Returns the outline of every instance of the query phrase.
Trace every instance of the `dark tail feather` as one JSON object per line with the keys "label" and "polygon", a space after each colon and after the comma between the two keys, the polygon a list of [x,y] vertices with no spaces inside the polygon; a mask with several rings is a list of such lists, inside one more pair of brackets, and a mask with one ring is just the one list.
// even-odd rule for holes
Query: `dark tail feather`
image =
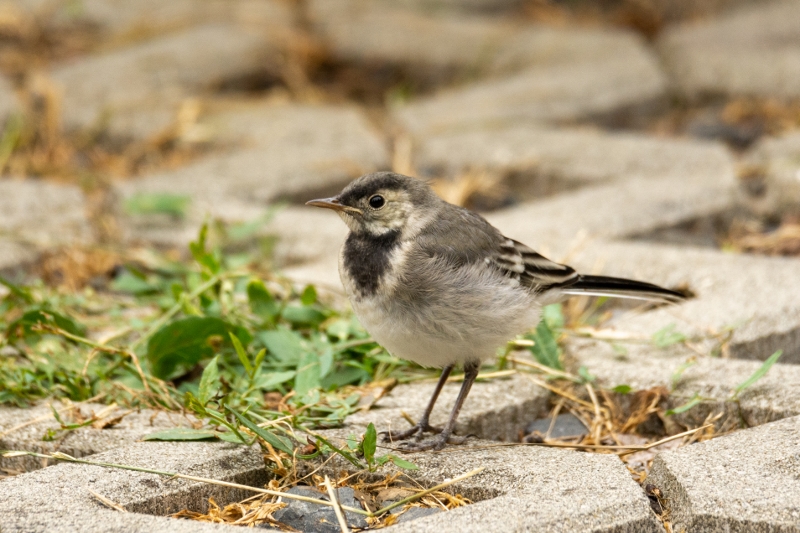
{"label": "dark tail feather", "polygon": [[576,295],[586,295],[661,301],[672,302],[677,302],[685,299],[685,296],[680,293],[648,283],[626,279],[602,276],[580,275],[576,282],[561,289],[561,293]]}

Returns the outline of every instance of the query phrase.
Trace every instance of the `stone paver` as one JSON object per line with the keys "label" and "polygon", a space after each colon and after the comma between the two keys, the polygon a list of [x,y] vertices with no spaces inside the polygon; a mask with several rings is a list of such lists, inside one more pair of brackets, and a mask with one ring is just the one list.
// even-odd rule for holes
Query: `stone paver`
{"label": "stone paver", "polygon": [[[237,530],[214,525],[149,516],[170,514],[186,508],[198,511],[206,511],[209,497],[224,505],[251,496],[250,492],[144,473],[82,465],[62,464],[0,481],[0,520],[4,532],[101,531],[139,531],[146,532],[177,531],[196,532]],[[142,442],[93,456],[92,460],[174,472],[263,487],[268,479],[259,450],[231,444],[195,443]],[[123,513],[108,510],[93,497],[90,490],[122,506],[131,513]]]}
{"label": "stone paver", "polygon": [[792,0],[772,2],[761,2],[704,24],[687,24],[667,30],[658,42],[658,47],[678,87],[689,96],[696,97],[707,95],[748,95],[790,97],[800,96],[800,27],[796,22],[800,16],[800,4]]}
{"label": "stone paver", "polygon": [[233,77],[260,72],[266,68],[271,54],[276,51],[276,44],[269,39],[268,33],[249,30],[230,24],[214,24],[194,28],[121,49],[75,60],[70,64],[58,66],[50,71],[50,75],[63,94],[62,108],[64,123],[71,128],[85,128],[105,124],[113,134],[125,137],[143,138],[160,132],[171,125],[180,102],[189,97],[196,96],[214,84]]}
{"label": "stone paver", "polygon": [[[484,80],[447,90],[430,97],[419,99],[396,109],[394,117],[398,124],[416,136],[439,133],[448,131],[526,123],[571,121],[588,117],[603,117],[635,108],[639,110],[651,108],[665,96],[666,79],[661,72],[654,56],[637,37],[621,32],[614,34],[615,45],[609,54],[586,61],[567,61],[555,64],[532,65],[514,74]],[[609,47],[605,39],[599,45]]]}
{"label": "stone paver", "polygon": [[655,460],[647,482],[656,485],[664,495],[674,531],[735,532],[800,532],[800,506],[797,495],[800,490],[800,417],[795,417],[661,454]]}
{"label": "stone paver", "polygon": [[800,364],[777,364],[761,379],[734,397],[736,387],[743,383],[762,366],[759,362],[697,356],[696,352],[682,346],[660,349],[650,344],[639,346],[621,341],[614,343],[628,351],[624,356],[615,352],[610,343],[577,339],[568,343],[568,352],[575,367],[584,366],[606,387],[611,388],[627,384],[635,390],[664,387],[671,391],[666,406],[671,409],[687,404],[699,395],[701,403],[688,411],[673,415],[670,419],[686,427],[696,427],[703,424],[708,415],[724,414],[715,424],[719,428],[731,429],[756,426],[777,420],[800,415],[800,399],[796,392],[800,383]]}
{"label": "stone paver", "polygon": [[745,163],[751,166],[758,174],[763,175],[763,182],[757,184],[754,192],[742,194],[744,201],[751,209],[764,214],[787,213],[796,212],[800,203],[800,134],[793,133],[778,137],[768,137],[759,142],[744,159]]}
{"label": "stone paver", "polygon": [[356,0],[312,0],[308,5],[309,16],[317,33],[333,54],[342,59],[378,63],[436,68],[440,77],[446,73],[440,69],[478,69],[485,66],[507,34],[514,30],[513,26],[477,17],[454,16],[450,13],[440,13],[438,17],[426,11],[417,11],[399,8],[392,3]]}
{"label": "stone paver", "polygon": [[79,187],[71,185],[64,185],[35,180],[0,179],[0,233],[4,240],[15,239],[31,245],[42,246],[62,244],[73,242],[89,242],[92,238],[91,231],[86,216],[86,205],[84,196]]}
{"label": "stone paver", "polygon": [[582,129],[544,127],[540,126],[510,126],[476,131],[446,133],[424,137],[415,145],[414,166],[424,175],[448,174],[455,175],[469,168],[489,169],[507,173],[524,173],[517,188],[535,186],[537,178],[549,178],[556,182],[554,189],[563,188],[570,184],[587,184],[632,178],[671,178],[685,183],[697,180],[730,179],[734,171],[733,158],[722,144],[695,141],[659,139],[650,136],[622,133],[611,133]]}
{"label": "stone paver", "polygon": [[[178,414],[146,410],[128,414],[118,423],[105,429],[97,429],[86,427],[59,433],[60,425],[55,419],[49,405],[43,404],[32,408],[23,409],[13,408],[0,408],[0,449],[21,450],[49,453],[59,451],[75,457],[83,457],[130,444],[155,431],[171,427],[189,425],[190,421]],[[16,470],[27,471],[47,466],[47,460],[22,456],[11,458],[0,458],[0,467]],[[99,404],[84,404],[76,407],[85,418],[101,412],[106,406]],[[103,420],[108,420],[125,413],[126,409],[117,409]],[[56,432],[54,440],[44,440],[49,429]],[[72,419],[67,412],[62,412],[62,419],[68,422]],[[53,406],[60,410],[66,407],[53,401]],[[31,421],[37,421],[29,425],[19,426]]]}
{"label": "stone paver", "polygon": [[344,107],[291,105],[287,106],[263,106],[213,117],[209,122],[221,141],[238,143],[239,147],[226,154],[211,156],[172,172],[153,175],[119,185],[120,195],[125,198],[135,194],[176,194],[189,196],[192,200],[190,215],[182,226],[170,220],[161,225],[151,220],[142,220],[140,226],[131,228],[133,236],[164,244],[184,244],[196,231],[198,224],[207,213],[229,222],[246,221],[262,215],[272,201],[290,198],[308,199],[336,192],[356,175],[388,167],[389,159],[383,140],[357,109]]}

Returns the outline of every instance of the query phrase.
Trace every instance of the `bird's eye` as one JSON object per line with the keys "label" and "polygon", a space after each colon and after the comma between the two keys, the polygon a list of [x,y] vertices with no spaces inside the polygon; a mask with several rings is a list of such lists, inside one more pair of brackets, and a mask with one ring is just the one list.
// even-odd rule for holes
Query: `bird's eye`
{"label": "bird's eye", "polygon": [[380,195],[375,195],[370,197],[368,201],[370,207],[374,209],[378,209],[382,208],[385,204],[385,199]]}

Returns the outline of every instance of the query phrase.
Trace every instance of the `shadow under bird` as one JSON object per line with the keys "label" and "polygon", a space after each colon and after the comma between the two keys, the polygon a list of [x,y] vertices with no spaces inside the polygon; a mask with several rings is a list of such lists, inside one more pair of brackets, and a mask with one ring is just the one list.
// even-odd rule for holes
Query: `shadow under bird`
{"label": "shadow under bird", "polygon": [[[493,357],[498,347],[538,324],[542,306],[578,294],[674,302],[683,299],[682,294],[648,283],[619,278],[578,274],[573,268],[551,261],[522,243],[506,237],[475,212],[442,201],[424,181],[391,172],[377,172],[355,179],[335,197],[308,201],[307,205],[335,210],[350,230],[339,259],[340,277],[358,319],[375,340],[395,356],[429,367],[442,367],[442,375],[419,422],[407,431],[384,433],[385,439],[395,441],[415,439],[402,445],[406,451],[440,449],[448,443],[462,443],[465,438],[453,435],[458,414],[478,373],[481,361]],[[431,427],[429,417],[440,392],[455,364],[463,364],[465,378],[445,428]],[[431,439],[421,440],[424,433],[434,433]]]}

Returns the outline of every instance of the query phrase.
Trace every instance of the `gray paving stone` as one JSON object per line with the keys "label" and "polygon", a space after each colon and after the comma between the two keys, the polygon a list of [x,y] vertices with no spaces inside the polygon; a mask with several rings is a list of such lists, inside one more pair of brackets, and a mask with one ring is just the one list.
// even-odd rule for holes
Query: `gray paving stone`
{"label": "gray paving stone", "polygon": [[[635,390],[664,387],[671,391],[666,407],[673,408],[685,405],[698,394],[702,402],[684,413],[673,415],[670,420],[687,427],[696,427],[704,423],[707,416],[722,413],[722,417],[715,422],[716,426],[728,430],[743,427],[751,427],[786,418],[800,415],[800,397],[796,394],[800,383],[800,366],[792,364],[776,364],[764,377],[740,393],[734,402],[735,388],[745,382],[761,366],[760,362],[702,356],[683,346],[660,349],[650,344],[643,346],[617,341],[615,345],[624,347],[628,353],[621,355],[613,349],[610,343],[576,339],[568,344],[568,351],[575,367],[584,366],[602,385],[611,388],[621,385],[629,385]],[[683,367],[691,361],[691,366]]]}
{"label": "gray paving stone", "polygon": [[77,5],[69,0],[12,0],[9,4],[32,17],[49,29],[84,27],[99,32],[104,47],[152,37],[157,34],[207,23],[226,21],[244,22],[245,15],[250,21],[263,25],[275,27],[290,27],[294,21],[289,4],[276,0],[173,0],[167,3],[156,0],[83,0]]}
{"label": "gray paving stone", "polygon": [[58,244],[87,242],[92,239],[91,229],[87,221],[85,198],[79,187],[52,183],[39,180],[0,179],[0,234],[7,241],[15,240],[29,245],[46,246]]}
{"label": "gray paving stone", "polygon": [[800,134],[794,133],[775,138],[768,137],[759,142],[747,155],[744,159],[744,163],[753,167],[763,178],[763,182],[756,184],[757,188],[754,192],[748,194],[745,189],[741,195],[745,203],[754,211],[766,214],[785,213],[797,212],[800,205]]}
{"label": "gray paving stone", "polygon": [[7,241],[0,241],[0,272],[7,272],[15,270],[17,268],[32,262],[36,259],[37,255],[36,251],[31,246],[26,246],[20,243]]}
{"label": "gray paving stone", "polygon": [[416,136],[458,130],[494,127],[511,124],[572,121],[592,117],[600,117],[635,108],[645,110],[657,104],[665,95],[666,81],[654,57],[639,38],[627,33],[615,33],[616,45],[609,54],[584,62],[579,60],[554,64],[532,65],[514,74],[483,80],[414,101],[395,110],[394,117],[398,124]]}
{"label": "gray paving stone", "polygon": [[197,27],[129,47],[75,60],[71,63],[53,68],[49,74],[63,93],[63,120],[69,128],[83,128],[105,124],[113,135],[141,138],[156,134],[170,125],[180,104],[185,98],[197,95],[214,84],[232,77],[262,71],[268,64],[269,54],[276,52],[276,44],[270,40],[269,32],[257,32],[229,24],[217,24]]}
{"label": "gray paving stone", "polygon": [[[186,508],[203,512],[207,510],[209,496],[223,505],[252,496],[250,492],[144,473],[74,464],[61,464],[0,481],[0,520],[4,532],[100,531],[185,531],[189,532],[237,531],[229,527],[149,516],[170,514]],[[210,443],[194,443],[142,442],[93,456],[92,460],[182,473],[261,487],[268,479],[259,450],[230,444]],[[91,490],[122,506],[131,513],[109,511],[93,498]]]}
{"label": "gray paving stone", "polygon": [[[161,429],[178,426],[188,426],[191,421],[177,414],[147,410],[127,414],[117,425],[104,429],[97,429],[86,427],[59,433],[60,425],[53,416],[51,407],[45,403],[32,408],[0,408],[0,449],[33,451],[41,453],[50,453],[58,451],[77,457],[83,457],[130,444],[148,434]],[[28,471],[47,466],[48,460],[22,456],[11,458],[0,458],[0,467],[16,470]],[[85,404],[76,407],[85,418],[101,412],[106,406],[99,404]],[[55,437],[51,440],[44,440],[49,430],[55,431]],[[125,409],[117,409],[109,418],[125,413]],[[53,406],[58,409],[62,409],[66,406],[54,402]],[[19,428],[17,427],[35,419],[35,423]],[[62,413],[64,420],[69,422],[72,418]]]}
{"label": "gray paving stone", "polygon": [[792,0],[772,2],[761,2],[703,24],[686,24],[667,30],[658,41],[658,47],[677,86],[690,97],[719,94],[794,97],[800,96],[800,29],[796,22],[800,14],[800,4]]}
{"label": "gray paving stone", "polygon": [[797,496],[800,486],[799,464],[800,450],[800,417],[795,417],[661,454],[656,457],[647,480],[661,490],[670,509],[670,520],[675,531],[734,532],[800,532],[800,507]]}
{"label": "gray paving stone", "polygon": [[[474,435],[481,439],[498,440],[514,442],[519,440],[520,434],[531,420],[547,413],[549,392],[533,383],[520,374],[503,379],[497,378],[485,382],[479,381],[475,384],[459,416],[456,432],[461,435]],[[385,397],[379,400],[375,407],[368,411],[352,415],[346,420],[349,428],[364,428],[373,422],[379,431],[394,430],[404,430],[408,425],[401,415],[403,411],[417,421],[421,415],[435,386],[435,382],[398,385]],[[460,381],[445,385],[430,419],[433,425],[442,425],[446,422],[461,385]]]}
{"label": "gray paving stone", "polygon": [[[389,157],[383,140],[357,109],[344,107],[290,105],[286,106],[260,106],[215,117],[209,122],[223,142],[236,142],[239,146],[228,153],[209,157],[172,172],[153,175],[119,185],[120,196],[124,199],[136,194],[177,194],[191,196],[190,214],[182,224],[176,224],[174,220],[157,221],[146,217],[129,220],[131,237],[168,245],[183,244],[196,233],[199,223],[206,214],[230,222],[248,221],[262,215],[270,202],[287,198],[308,199],[337,192],[344,184],[360,174],[388,167]],[[314,228],[304,224],[312,233]]]}
{"label": "gray paving stone", "polygon": [[418,68],[433,67],[439,70],[439,76],[448,74],[440,69],[456,68],[460,70],[481,68],[491,59],[494,52],[506,35],[514,29],[511,25],[475,17],[455,16],[451,13],[440,13],[436,15],[429,12],[403,9],[394,2],[363,0],[312,0],[308,5],[308,10],[314,29],[334,55],[342,59],[376,63],[386,62],[401,65],[413,65]]}
{"label": "gray paving stone", "polygon": [[723,145],[692,140],[660,139],[643,135],[600,132],[586,129],[552,128],[537,126],[511,126],[466,132],[453,132],[420,138],[414,152],[414,166],[424,175],[447,174],[456,175],[470,168],[488,169],[508,173],[523,173],[525,180],[517,178],[519,188],[534,188],[537,180],[550,178],[556,181],[586,184],[640,177],[655,179],[662,177],[689,182],[695,179],[711,180],[716,176],[727,180],[734,172],[733,158]]}

